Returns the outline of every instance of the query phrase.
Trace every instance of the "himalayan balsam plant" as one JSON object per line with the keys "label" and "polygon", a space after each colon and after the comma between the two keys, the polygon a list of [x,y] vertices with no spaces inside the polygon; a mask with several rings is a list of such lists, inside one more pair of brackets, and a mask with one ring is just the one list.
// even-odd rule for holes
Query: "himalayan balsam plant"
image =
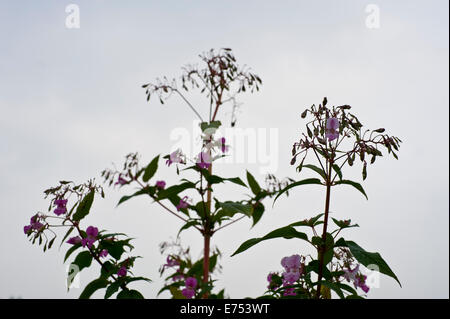
{"label": "himalayan balsam plant", "polygon": [[[367,162],[373,165],[377,158],[382,156],[381,149],[385,149],[397,159],[397,152],[401,142],[399,138],[385,134],[385,129],[365,130],[357,117],[350,113],[350,105],[345,105],[329,108],[325,97],[323,101],[318,107],[314,105],[301,114],[302,118],[311,117],[306,126],[306,133],[293,145],[291,166],[299,163],[296,168],[299,173],[306,168],[318,174],[320,178],[309,178],[294,182],[278,192],[274,201],[282,194],[295,187],[312,184],[319,185],[325,188],[325,197],[324,210],[316,216],[296,222],[275,230],[260,238],[253,238],[243,243],[233,255],[238,254],[263,241],[275,238],[300,239],[312,245],[317,253],[316,257],[299,254],[284,257],[281,262],[284,271],[270,273],[267,278],[268,288],[263,298],[331,298],[331,291],[341,298],[362,298],[370,289],[366,282],[367,276],[363,274],[360,264],[393,278],[400,284],[398,278],[379,254],[365,250],[353,241],[337,236],[344,230],[358,226],[349,220],[338,220],[329,216],[330,210],[331,191],[333,187],[343,185],[352,186],[367,198],[366,193],[361,184],[344,178],[343,171],[344,165],[353,166],[358,158],[362,163],[362,180],[367,178]],[[305,163],[308,153],[316,161],[315,165]],[[312,234],[310,238],[306,233],[298,231],[297,228],[309,228]],[[330,227],[330,221],[334,223],[334,228]]]}
{"label": "himalayan balsam plant", "polygon": [[[196,229],[203,239],[203,258],[195,260],[183,252],[168,255],[160,275],[171,269],[176,271],[166,279],[166,284],[159,292],[169,290],[173,298],[223,298],[224,291],[213,294],[214,282],[210,274],[215,270],[220,251],[211,249],[211,239],[214,234],[246,217],[252,219],[253,226],[260,220],[265,210],[262,200],[273,195],[288,184],[284,181],[280,181],[273,175],[269,176],[267,189],[261,187],[251,173],[246,173],[247,184],[238,177],[222,177],[213,173],[213,162],[227,154],[229,148],[224,137],[217,134],[221,123],[218,119],[219,111],[230,105],[232,109],[231,127],[236,124],[236,95],[248,91],[258,90],[262,80],[246,68],[239,67],[230,49],[222,49],[217,52],[212,50],[200,56],[204,68],[191,65],[185,66],[180,80],[157,79],[156,84],[144,84],[148,101],[155,94],[162,104],[172,95],[177,96],[199,117],[203,143],[196,156],[190,159],[180,148],[161,158],[159,154],[144,166],[140,166],[138,153],[128,154],[121,170],[106,169],[102,173],[105,183],[119,187],[134,186],[136,191],[119,199],[121,204],[137,196],[145,196],[182,222],[179,233],[190,228]],[[65,227],[69,228],[61,243],[70,245],[64,260],[68,259],[75,250],[82,249],[71,264],[79,271],[90,266],[94,259],[102,269],[99,277],[87,285],[80,297],[86,299],[99,289],[106,288],[105,298],[111,297],[118,291],[117,298],[142,298],[142,294],[135,290],[129,289],[127,285],[136,280],[151,281],[144,277],[135,277],[130,270],[137,257],[122,257],[126,249],[132,250],[131,239],[120,233],[108,233],[93,226],[82,228],[79,223],[90,213],[95,194],[104,196],[103,189],[93,183],[78,185],[63,180],[60,185],[45,192],[46,196],[52,196],[49,211],[54,207],[54,215],[38,214],[32,217],[30,225],[25,226],[24,231],[33,242],[45,238],[44,250],[51,247],[56,237],[55,227]],[[222,199],[215,191],[215,186],[225,182],[250,190],[252,194],[241,200]],[[196,89],[207,97],[209,113],[207,120],[201,115],[201,111],[190,102],[186,93]],[[178,175],[184,176],[176,185],[168,185],[163,177],[156,177],[161,160],[167,166],[175,168]],[[61,222],[57,225],[48,223],[51,218]],[[75,202],[71,209],[67,210],[68,200]],[[49,242],[46,233],[50,233],[54,236]],[[75,230],[76,236],[68,238]]]}

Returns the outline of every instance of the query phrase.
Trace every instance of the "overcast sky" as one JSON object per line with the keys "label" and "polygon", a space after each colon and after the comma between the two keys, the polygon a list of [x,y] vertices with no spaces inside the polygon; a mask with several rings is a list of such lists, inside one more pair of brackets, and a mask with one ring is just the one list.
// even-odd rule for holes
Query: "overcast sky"
{"label": "overcast sky", "polygon": [[[63,258],[67,246],[44,253],[27,241],[22,228],[36,211],[46,211],[48,205],[42,191],[64,179],[81,182],[96,176],[113,162],[120,165],[126,153],[139,151],[145,163],[159,153],[167,154],[175,144],[170,135],[183,128],[191,132],[195,115],[175,97],[162,107],[156,100],[148,105],[141,85],[163,75],[178,77],[182,64],[199,62],[198,54],[211,48],[231,47],[239,63],[249,65],[264,81],[260,93],[243,95],[237,126],[243,128],[275,130],[279,134],[270,149],[272,172],[279,176],[300,179],[313,175],[303,172],[299,176],[289,164],[291,147],[304,129],[304,122],[299,115],[305,108],[327,96],[330,105],[350,104],[362,123],[373,129],[383,127],[403,140],[398,162],[390,156],[380,159],[370,168],[364,185],[369,201],[351,188],[336,188],[332,195],[331,210],[336,218],[350,218],[362,227],[347,230],[346,238],[356,241],[368,251],[379,251],[402,282],[403,289],[392,279],[382,275],[379,288],[370,290],[369,298],[449,298],[449,181],[448,1],[144,1],[72,1],[80,8],[80,29],[66,28],[68,1],[25,1],[1,0],[0,5],[0,197],[1,229],[0,298],[76,298],[82,289],[66,291]],[[323,208],[324,188],[306,185],[278,201],[272,210],[270,201],[266,202],[267,211],[260,223],[252,229],[248,219],[214,235],[212,244],[221,248],[223,271],[218,276],[218,287],[226,287],[226,294],[235,298],[260,296],[265,291],[267,272],[281,270],[280,259],[286,255],[310,253],[302,241],[280,239],[262,243],[247,252],[231,258],[231,253],[245,240],[263,235],[273,229],[318,214]],[[126,233],[135,238],[136,254],[145,257],[136,263],[135,273],[153,278],[151,285],[136,285],[147,298],[154,298],[163,284],[157,271],[165,258],[159,254],[158,244],[175,237],[181,223],[147,200],[139,198],[116,208],[117,200],[134,189],[107,189],[107,199],[96,201],[84,225]],[[245,176],[246,167],[263,183],[264,160],[253,163],[219,164],[214,169],[226,176]],[[191,245],[194,258],[201,257],[201,236],[193,230],[181,235],[182,243]],[[374,3],[379,11],[379,28],[368,28],[366,6]],[[242,198],[246,190],[223,187],[221,197]],[[100,271],[96,268],[81,274],[81,285],[85,286]],[[173,170],[164,168],[158,176],[171,182],[177,181]],[[361,181],[360,169],[353,167],[345,176]],[[230,113],[226,110],[218,115],[229,126]],[[198,107],[206,115],[206,103]]]}

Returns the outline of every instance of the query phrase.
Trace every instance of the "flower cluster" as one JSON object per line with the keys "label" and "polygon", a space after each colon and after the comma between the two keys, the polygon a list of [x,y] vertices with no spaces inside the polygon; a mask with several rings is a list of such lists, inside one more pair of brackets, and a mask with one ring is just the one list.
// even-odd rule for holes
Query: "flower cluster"
{"label": "flower cluster", "polygon": [[[283,280],[283,286],[288,286],[292,285],[299,280],[302,273],[303,273],[304,263],[304,257],[297,254],[288,257],[284,257],[281,261],[281,265],[283,266],[285,270],[282,274]],[[284,293],[285,296],[296,295],[295,289],[291,287],[286,289]]]}
{"label": "flower cluster", "polygon": [[24,227],[24,233],[27,234],[34,230],[38,231],[38,232],[42,230],[43,229],[45,225],[40,222],[40,218],[38,214],[35,215],[30,218],[30,224],[25,226]]}
{"label": "flower cluster", "polygon": [[[97,227],[89,226],[86,230],[86,237],[82,238],[79,236],[71,237],[67,242],[68,244],[72,244],[73,245],[81,243],[83,247],[87,246],[90,250],[97,239],[98,233],[98,229]],[[102,250],[101,254],[105,254]],[[103,257],[106,257],[107,253],[107,251],[106,251],[106,255]]]}
{"label": "flower cluster", "polygon": [[370,288],[366,285],[366,282],[367,276],[359,272],[359,263],[354,269],[348,268],[349,269],[344,269],[344,273],[343,277],[349,282],[353,282],[355,288],[360,288],[366,293],[368,292]]}

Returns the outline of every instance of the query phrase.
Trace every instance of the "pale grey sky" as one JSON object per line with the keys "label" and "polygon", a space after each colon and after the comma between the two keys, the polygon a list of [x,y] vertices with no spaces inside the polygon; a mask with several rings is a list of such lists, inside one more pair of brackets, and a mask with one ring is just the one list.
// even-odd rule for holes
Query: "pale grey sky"
{"label": "pale grey sky", "polygon": [[[448,1],[194,1],[2,1],[0,5],[0,194],[1,229],[0,298],[71,298],[79,296],[80,288],[66,293],[63,259],[65,249],[44,253],[25,239],[23,227],[37,210],[44,211],[49,204],[43,199],[43,190],[63,179],[82,182],[91,177],[99,177],[100,171],[115,162],[119,165],[127,152],[139,151],[145,163],[159,153],[168,153],[173,143],[169,135],[178,127],[192,128],[193,113],[176,98],[163,106],[156,102],[147,105],[142,85],[162,75],[177,76],[182,65],[198,61],[196,55],[211,48],[231,47],[240,63],[249,65],[264,81],[260,93],[243,97],[237,126],[244,128],[279,128],[276,176],[302,179],[289,164],[291,147],[305,127],[299,113],[327,95],[330,105],[350,104],[362,122],[369,128],[383,127],[403,140],[399,161],[384,158],[368,171],[368,178],[364,183],[369,202],[350,188],[336,189],[332,196],[331,210],[337,218],[350,218],[362,227],[347,231],[346,237],[356,241],[367,250],[380,252],[404,285],[401,289],[392,278],[382,276],[380,286],[369,293],[370,298],[449,298],[448,157],[449,116],[448,69]],[[243,254],[230,258],[231,253],[245,240],[263,235],[272,229],[317,214],[323,207],[323,189],[312,186],[298,189],[288,198],[279,199],[254,229],[247,220],[217,234],[212,240],[223,252],[223,273],[218,275],[219,283],[231,297],[257,297],[265,291],[267,272],[281,269],[280,260],[283,256],[309,252],[302,242],[278,240],[263,243]],[[115,209],[118,199],[133,189],[107,190],[107,199],[98,202],[84,224],[126,233],[135,238],[136,253],[144,257],[136,263],[135,271],[154,280],[151,285],[139,286],[146,297],[153,298],[162,285],[157,269],[165,259],[158,253],[158,244],[176,235],[181,224],[145,199],[137,199]],[[247,166],[261,182],[264,176],[258,173],[261,163],[222,164],[216,169],[228,176],[244,176]],[[67,29],[65,7],[72,2],[80,7],[80,29]],[[366,5],[373,3],[380,9],[380,29],[366,28]],[[201,238],[195,231],[188,231],[181,237],[184,244],[191,244],[195,258],[200,256]],[[81,274],[82,286],[98,274],[97,269]],[[160,176],[175,181],[170,169],[164,169]],[[360,171],[355,169],[348,176],[361,181]],[[224,188],[224,195],[237,196],[238,191]],[[229,114],[220,114],[228,125]]]}

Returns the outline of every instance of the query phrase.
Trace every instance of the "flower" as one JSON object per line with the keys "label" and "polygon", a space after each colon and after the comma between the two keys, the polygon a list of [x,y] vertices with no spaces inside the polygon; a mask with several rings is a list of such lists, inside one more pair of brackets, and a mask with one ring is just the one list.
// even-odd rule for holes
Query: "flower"
{"label": "flower", "polygon": [[166,184],[166,182],[164,181],[157,181],[155,186],[160,189],[164,189]]}
{"label": "flower", "polygon": [[352,281],[355,287],[356,288],[360,288],[366,293],[368,292],[370,288],[366,285],[366,282],[367,276],[363,275],[364,274],[359,273],[359,264],[352,270],[351,268],[347,269],[344,269],[344,273],[343,277],[349,282],[351,282]]}
{"label": "flower", "polygon": [[288,284],[292,284],[299,280],[300,276],[300,272],[298,270],[296,271],[291,271],[282,273],[284,282]]}
{"label": "flower", "polygon": [[183,157],[184,157],[180,149],[177,149],[177,150],[173,152],[169,155],[169,159],[166,162],[166,163],[169,167],[172,163],[180,163],[184,164],[184,160]]}
{"label": "flower", "polygon": [[197,161],[197,165],[198,167],[204,169],[204,168],[208,169],[211,164],[211,158],[208,152],[202,152],[198,154]]}
{"label": "flower", "polygon": [[186,278],[185,284],[187,288],[195,289],[197,285],[197,281],[196,278],[192,277],[187,277],[189,278]]}
{"label": "flower", "polygon": [[297,254],[289,257],[285,257],[281,260],[281,264],[286,270],[288,272],[294,269],[299,269],[301,264],[301,256]]}
{"label": "flower", "polygon": [[117,275],[120,277],[126,276],[127,272],[127,268],[124,266],[123,266],[118,270]]}
{"label": "flower", "polygon": [[90,248],[91,248],[93,244],[97,239],[98,232],[98,228],[91,226],[90,226],[86,229],[86,233],[87,237],[82,239],[82,241],[81,242],[83,247],[89,246],[87,247]]}
{"label": "flower", "polygon": [[166,264],[163,266],[164,268],[167,267],[173,267],[179,265],[179,262],[175,259],[170,256],[167,256],[166,260]]}
{"label": "flower", "polygon": [[187,279],[186,277],[185,284],[186,288],[182,290],[182,294],[188,299],[192,299],[195,294],[195,289],[197,285],[197,281],[196,278],[192,277],[188,277]]}
{"label": "flower", "polygon": [[71,237],[66,243],[74,245],[82,242],[82,241],[81,237],[77,236],[73,237]]}
{"label": "flower", "polygon": [[42,229],[45,225],[40,222],[39,219],[39,215],[37,214],[30,218],[30,224],[25,226],[24,227],[24,233],[27,234],[32,230],[34,230],[41,231]]}
{"label": "flower", "polygon": [[188,197],[186,196],[184,196],[180,201],[178,205],[176,207],[178,212],[179,211],[182,209],[184,209],[188,207],[188,205],[187,201]]}
{"label": "flower", "polygon": [[329,141],[333,141],[334,139],[338,138],[339,134],[339,122],[337,118],[332,117],[327,119],[326,128],[326,137]]}
{"label": "flower", "polygon": [[183,296],[187,297],[185,298],[187,299],[191,299],[195,295],[195,291],[189,288],[184,288],[182,291]]}
{"label": "flower", "polygon": [[223,137],[219,139],[219,144],[221,148],[222,153],[226,153],[228,151],[229,147],[225,144],[226,140],[225,137]]}
{"label": "flower", "polygon": [[57,205],[57,207],[54,211],[55,214],[59,216],[59,215],[64,214],[67,212],[66,203],[67,205],[67,199],[56,199],[54,202],[55,205]]}
{"label": "flower", "polygon": [[118,180],[114,185],[123,185],[127,183],[128,181],[121,177],[123,176],[119,175]]}
{"label": "flower", "polygon": [[99,254],[99,257],[106,257],[108,254],[108,250],[107,249],[103,249]]}

